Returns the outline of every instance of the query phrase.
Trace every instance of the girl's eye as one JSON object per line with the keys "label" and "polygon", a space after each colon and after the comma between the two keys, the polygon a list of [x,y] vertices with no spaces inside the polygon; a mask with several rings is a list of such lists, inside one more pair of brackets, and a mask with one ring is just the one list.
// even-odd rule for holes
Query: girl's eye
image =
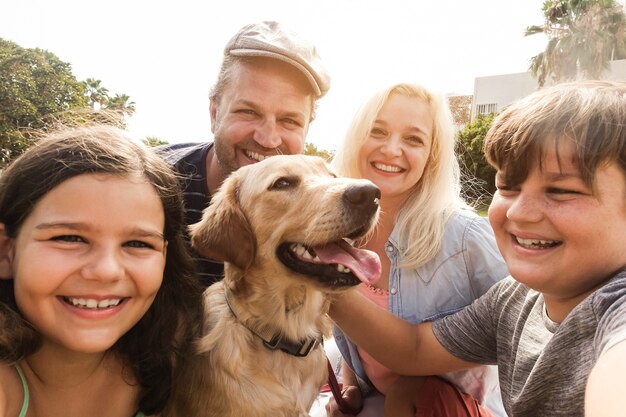
{"label": "girl's eye", "polygon": [[58,235],[60,236],[55,236],[50,239],[50,240],[63,242],[74,243],[82,243],[87,242],[82,237],[75,235]]}
{"label": "girl's eye", "polygon": [[141,248],[154,249],[153,245],[146,242],[136,240],[125,242],[123,246],[133,248]]}

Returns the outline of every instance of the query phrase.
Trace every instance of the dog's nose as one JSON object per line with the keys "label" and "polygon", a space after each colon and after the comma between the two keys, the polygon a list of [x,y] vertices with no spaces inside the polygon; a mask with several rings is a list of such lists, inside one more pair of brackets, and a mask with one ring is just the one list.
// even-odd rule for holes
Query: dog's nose
{"label": "dog's nose", "polygon": [[371,183],[369,184],[364,184],[351,186],[344,192],[343,197],[344,202],[349,206],[362,209],[368,209],[377,208],[381,195],[379,188]]}

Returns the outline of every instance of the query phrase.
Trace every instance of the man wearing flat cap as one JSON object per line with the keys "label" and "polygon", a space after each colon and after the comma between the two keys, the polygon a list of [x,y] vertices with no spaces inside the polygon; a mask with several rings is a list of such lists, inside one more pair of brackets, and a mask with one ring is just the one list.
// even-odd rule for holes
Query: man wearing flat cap
{"label": "man wearing flat cap", "polygon": [[[171,166],[183,176],[182,185],[184,194],[186,223],[190,225],[199,222],[204,209],[209,205],[211,197],[230,173],[242,166],[260,161],[273,155],[302,153],[310,122],[314,119],[316,103],[329,89],[330,79],[313,45],[276,22],[266,21],[245,26],[229,40],[224,50],[224,55],[217,81],[210,94],[210,113],[213,142],[177,144],[157,149]],[[200,279],[205,287],[223,278],[223,264],[201,256],[192,250]]]}

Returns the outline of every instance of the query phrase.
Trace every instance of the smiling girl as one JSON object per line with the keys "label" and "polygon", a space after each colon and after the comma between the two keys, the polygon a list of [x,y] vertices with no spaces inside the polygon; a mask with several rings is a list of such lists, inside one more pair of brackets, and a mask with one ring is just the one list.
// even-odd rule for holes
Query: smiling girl
{"label": "smiling girl", "polygon": [[132,417],[159,413],[167,400],[175,363],[187,350],[201,317],[200,292],[181,239],[183,225],[181,201],[176,178],[158,156],[125,138],[114,128],[95,126],[51,134],[31,147],[0,176],[0,416],[14,417],[51,416],[91,416]]}

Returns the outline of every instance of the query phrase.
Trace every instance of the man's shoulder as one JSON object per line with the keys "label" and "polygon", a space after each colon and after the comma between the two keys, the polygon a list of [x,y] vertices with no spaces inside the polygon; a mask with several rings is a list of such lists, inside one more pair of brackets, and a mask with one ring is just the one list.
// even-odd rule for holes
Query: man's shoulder
{"label": "man's shoulder", "polygon": [[154,148],[157,153],[171,166],[175,166],[182,161],[192,163],[197,160],[198,161],[202,160],[206,155],[209,149],[213,146],[213,142],[191,142],[187,143],[178,143],[159,146]]}

